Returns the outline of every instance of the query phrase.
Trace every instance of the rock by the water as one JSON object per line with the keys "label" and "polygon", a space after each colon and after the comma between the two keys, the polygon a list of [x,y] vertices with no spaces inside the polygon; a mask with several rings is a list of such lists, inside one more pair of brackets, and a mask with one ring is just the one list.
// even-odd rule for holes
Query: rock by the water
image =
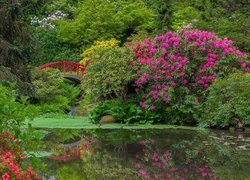
{"label": "rock by the water", "polygon": [[101,124],[110,123],[114,123],[115,121],[114,117],[111,115],[106,115],[104,116],[103,116],[99,122]]}

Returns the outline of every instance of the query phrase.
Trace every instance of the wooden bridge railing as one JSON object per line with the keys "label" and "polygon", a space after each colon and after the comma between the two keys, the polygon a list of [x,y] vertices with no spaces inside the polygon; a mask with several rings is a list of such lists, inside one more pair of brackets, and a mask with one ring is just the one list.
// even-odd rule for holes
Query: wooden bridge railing
{"label": "wooden bridge railing", "polygon": [[83,78],[85,70],[86,70],[86,66],[83,65],[75,62],[64,61],[62,62],[53,62],[42,65],[37,67],[37,71],[38,70],[49,68],[52,68],[57,69],[65,74],[76,75],[81,77],[82,78]]}

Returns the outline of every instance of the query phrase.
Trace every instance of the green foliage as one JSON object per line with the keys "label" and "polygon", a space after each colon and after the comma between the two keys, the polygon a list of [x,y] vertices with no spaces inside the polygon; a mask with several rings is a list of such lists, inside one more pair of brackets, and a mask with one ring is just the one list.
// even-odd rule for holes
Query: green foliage
{"label": "green foliage", "polygon": [[250,73],[245,74],[235,73],[224,79],[218,79],[209,89],[209,95],[206,102],[205,107],[205,112],[203,117],[201,118],[200,123],[203,126],[221,126],[219,127],[237,126],[237,122],[238,123],[250,124],[250,100],[249,102],[250,96],[249,92],[250,90]]}
{"label": "green foliage", "polygon": [[127,96],[129,82],[133,80],[134,77],[132,69],[129,64],[132,60],[132,51],[124,47],[116,47],[118,48],[110,47],[104,47],[97,50],[91,56],[92,58],[89,64],[85,74],[83,84],[83,88],[87,94],[91,92],[91,93],[96,99],[105,98],[115,98],[113,97],[123,98]]}
{"label": "green foliage", "polygon": [[9,132],[17,137],[20,137],[21,133],[21,127],[22,125],[23,127],[25,119],[30,120],[34,117],[37,112],[37,109],[32,106],[28,105],[27,104],[27,99],[28,98],[24,97],[17,98],[17,95],[15,91],[8,87],[6,87],[1,84],[0,85],[0,132],[9,131]]}
{"label": "green foliage", "polygon": [[159,33],[165,32],[170,29],[172,28],[173,14],[174,10],[173,5],[174,5],[173,0],[144,0],[148,6],[148,7],[154,11],[157,16],[156,17],[156,28],[155,30]]}
{"label": "green foliage", "polygon": [[180,87],[182,88],[179,89],[172,93],[174,94],[178,94],[178,96],[174,95],[172,96],[173,100],[174,101],[170,102],[168,106],[167,105],[165,109],[162,109],[163,112],[165,112],[165,123],[171,124],[182,125],[190,125],[192,126],[196,124],[197,120],[199,120],[201,116],[202,111],[201,110],[201,106],[200,104],[196,104],[195,101],[198,97],[190,92],[186,94],[185,95],[185,90],[188,91],[187,88]]}
{"label": "green foliage", "polygon": [[100,103],[96,105],[93,109],[90,114],[90,118],[93,122],[98,123],[103,115],[111,115],[115,118],[116,122],[123,123],[131,124],[132,123],[137,123],[141,124],[158,122],[163,120],[162,118],[162,114],[156,111],[152,111],[145,109],[141,108],[139,105],[137,105],[133,102],[117,100],[107,100],[105,101]]}
{"label": "green foliage", "polygon": [[36,86],[37,96],[39,102],[38,105],[40,108],[41,112],[45,113],[50,112],[63,112],[67,110],[70,110],[70,104],[74,98],[75,99],[78,96],[80,92],[80,88],[64,81],[64,79],[57,74],[61,74],[56,70],[50,69],[47,70],[33,71],[32,76],[33,80],[33,84]]}
{"label": "green foliage", "polygon": [[80,60],[80,50],[77,49],[67,44],[60,42],[56,36],[55,30],[51,29],[47,29],[37,28],[33,35],[37,40],[36,49],[36,53],[35,60],[31,63],[36,66],[44,64],[49,62],[64,61],[76,61]]}
{"label": "green foliage", "polygon": [[[0,132],[7,132],[15,136],[16,139],[19,140],[19,144],[22,150],[27,151],[37,151],[42,145],[40,138],[40,134],[31,127],[31,123],[33,119],[38,113],[38,109],[34,106],[28,104],[26,97],[21,97],[16,94],[16,91],[9,87],[6,87],[0,84]],[[23,165],[25,166],[29,165],[28,161],[30,161],[35,169],[37,169],[39,163],[37,159],[32,157]],[[41,169],[42,165],[40,162],[39,169]],[[7,151],[9,149],[2,149],[3,151]],[[6,146],[6,141],[5,144]]]}
{"label": "green foliage", "polygon": [[198,21],[201,21],[201,13],[196,9],[193,7],[189,6],[182,9],[183,8],[181,8],[173,14],[173,18],[175,19],[172,28],[175,30],[181,29],[181,28],[186,26],[190,23]]}
{"label": "green foliage", "polygon": [[131,165],[126,167],[123,166],[124,160],[120,157],[114,154],[107,151],[100,151],[102,152],[95,151],[95,153],[85,154],[82,158],[83,160],[69,162],[67,163],[62,163],[58,164],[58,163],[50,167],[54,170],[56,166],[57,167],[56,172],[56,178],[59,180],[70,179],[74,180],[91,179],[130,179],[132,178],[136,180],[140,178],[138,178],[134,177],[134,169],[131,161]]}
{"label": "green foliage", "polygon": [[106,47],[113,48],[118,48],[120,42],[113,38],[112,39],[104,41],[95,41],[91,46],[91,47],[83,51],[84,52],[80,55],[83,57],[83,60],[80,61],[80,64],[87,65],[90,60],[95,53],[99,49]]}
{"label": "green foliage", "polygon": [[[241,49],[249,52],[250,39],[248,35],[250,31],[249,24],[250,26],[249,16],[249,12],[250,4],[243,0],[236,1],[228,0],[219,0],[215,1],[205,0],[181,0],[176,3],[175,2],[174,24],[173,22],[175,30],[178,24],[179,25],[182,21],[186,23],[191,23],[193,24],[192,28],[197,28],[203,30],[211,31],[215,32],[218,36],[223,37],[227,37],[230,39],[234,40],[235,44]],[[193,18],[196,21],[192,21]]]}
{"label": "green foliage", "polygon": [[142,2],[144,1],[137,0],[133,1],[131,0],[127,1],[123,0],[114,1],[102,0],[88,0],[81,2],[79,2],[72,19],[62,20],[58,21],[58,27],[57,32],[60,40],[66,42],[76,45],[80,46],[85,47],[97,40],[104,40],[112,38],[115,38],[119,40],[124,40],[133,33],[134,33],[142,29],[152,30],[154,28],[155,22],[154,18],[155,16],[153,12]]}

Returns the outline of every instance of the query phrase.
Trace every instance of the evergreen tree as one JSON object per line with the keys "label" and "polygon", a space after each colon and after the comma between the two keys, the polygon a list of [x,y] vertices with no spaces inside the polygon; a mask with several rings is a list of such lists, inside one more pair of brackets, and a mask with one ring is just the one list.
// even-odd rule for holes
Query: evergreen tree
{"label": "evergreen tree", "polygon": [[27,69],[28,62],[31,60],[32,54],[32,50],[31,39],[28,32],[28,26],[25,22],[23,18],[29,11],[33,9],[34,5],[37,5],[38,1],[39,0],[0,0],[0,59],[0,65],[5,66],[11,68],[11,72],[18,76],[21,80],[26,81],[30,80],[29,72]]}

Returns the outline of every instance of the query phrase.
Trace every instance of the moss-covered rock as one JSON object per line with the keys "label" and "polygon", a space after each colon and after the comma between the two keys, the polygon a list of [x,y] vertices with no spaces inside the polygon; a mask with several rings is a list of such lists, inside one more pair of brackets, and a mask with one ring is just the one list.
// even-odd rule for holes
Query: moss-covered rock
{"label": "moss-covered rock", "polygon": [[106,115],[104,116],[103,116],[99,122],[100,124],[113,123],[115,122],[115,120],[113,116],[111,115]]}

